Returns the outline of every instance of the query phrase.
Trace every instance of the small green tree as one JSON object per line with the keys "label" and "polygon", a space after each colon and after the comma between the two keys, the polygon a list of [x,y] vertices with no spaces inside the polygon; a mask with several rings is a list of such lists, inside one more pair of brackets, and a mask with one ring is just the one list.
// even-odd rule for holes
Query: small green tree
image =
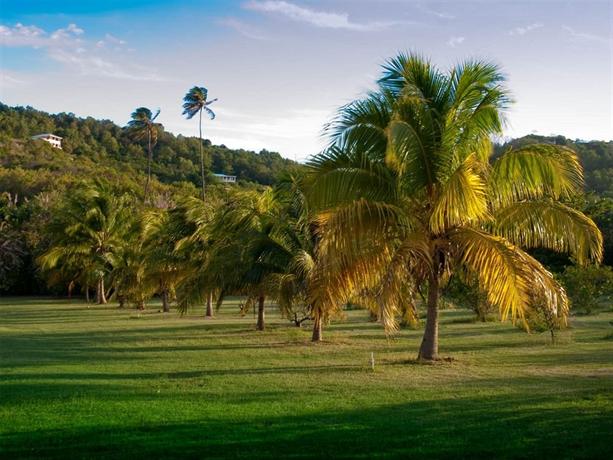
{"label": "small green tree", "polygon": [[605,300],[610,307],[613,294],[613,271],[611,267],[605,266],[590,265],[586,266],[576,266],[568,266],[560,276],[560,280],[565,287],[574,309],[583,311],[588,314],[596,310]]}

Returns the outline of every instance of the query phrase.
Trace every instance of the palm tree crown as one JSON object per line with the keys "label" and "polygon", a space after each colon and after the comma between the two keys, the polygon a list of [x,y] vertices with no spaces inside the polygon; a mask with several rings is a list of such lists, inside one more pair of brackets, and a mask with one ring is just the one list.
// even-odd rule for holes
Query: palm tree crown
{"label": "palm tree crown", "polygon": [[202,195],[202,199],[204,199],[205,193],[204,159],[202,145],[202,112],[204,111],[212,121],[215,117],[215,113],[208,107],[218,99],[207,101],[208,94],[208,90],[203,87],[194,86],[188,91],[183,100],[183,114],[188,119],[192,119],[197,113],[199,116],[199,128],[201,173]]}
{"label": "palm tree crown", "polygon": [[145,186],[145,198],[148,195],[151,177],[152,150],[157,142],[159,129],[162,128],[160,124],[155,122],[160,113],[159,108],[154,115],[151,110],[145,107],[139,107],[131,115],[131,119],[128,123],[128,129],[135,140],[140,140],[147,139],[147,150],[148,154],[147,167],[147,180]]}
{"label": "palm tree crown", "polygon": [[332,140],[329,148],[310,162],[314,177],[311,198],[320,211],[321,249],[328,259],[329,292],[320,300],[330,307],[360,292],[370,292],[371,302],[378,307],[387,330],[395,328],[395,313],[412,302],[415,291],[428,292],[426,329],[419,356],[423,359],[437,359],[438,347],[438,292],[452,273],[474,277],[490,302],[499,307],[502,318],[523,319],[530,308],[543,308],[563,319],[567,309],[567,296],[549,272],[522,248],[542,247],[570,253],[580,262],[602,258],[602,238],[594,222],[562,202],[582,190],[582,171],[574,151],[553,145],[533,145],[505,152],[501,157],[492,160],[491,136],[500,134],[504,123],[503,113],[511,101],[498,67],[481,61],[467,61],[444,73],[420,56],[403,54],[385,63],[377,91],[342,108],[327,128]]}

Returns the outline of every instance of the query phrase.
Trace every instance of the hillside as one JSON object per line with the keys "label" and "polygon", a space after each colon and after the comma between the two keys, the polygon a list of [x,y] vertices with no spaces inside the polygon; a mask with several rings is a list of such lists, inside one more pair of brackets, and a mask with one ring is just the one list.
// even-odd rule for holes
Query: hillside
{"label": "hillside", "polygon": [[[61,170],[68,168],[84,173],[90,168],[102,166],[137,174],[146,168],[146,155],[144,146],[131,139],[125,129],[108,120],[97,120],[91,117],[80,118],[71,113],[49,114],[30,107],[10,107],[0,103],[0,166],[13,168]],[[279,153],[263,150],[258,153],[241,149],[233,150],[223,145],[213,145],[205,139],[205,168],[208,174],[217,173],[236,175],[239,182],[250,182],[270,186],[282,171],[295,166],[296,162],[283,158]],[[165,132],[163,127],[153,153],[152,172],[161,183],[169,184],[181,182],[199,183],[199,139]],[[43,141],[30,140],[31,136],[41,133],[52,133],[62,137],[63,152],[52,148]]]}

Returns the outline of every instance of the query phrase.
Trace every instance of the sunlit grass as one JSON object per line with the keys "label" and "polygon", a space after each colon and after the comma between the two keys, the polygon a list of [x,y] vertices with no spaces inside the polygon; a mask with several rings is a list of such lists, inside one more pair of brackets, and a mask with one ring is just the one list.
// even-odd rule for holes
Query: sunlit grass
{"label": "sunlit grass", "polygon": [[[548,333],[528,335],[508,324],[469,322],[468,311],[443,311],[441,329],[441,354],[454,359],[435,365],[413,365],[422,331],[404,330],[388,341],[379,325],[368,321],[366,312],[354,311],[324,330],[326,343],[311,345],[309,329],[297,329],[271,311],[268,332],[255,332],[253,316],[239,317],[236,302],[226,305],[213,321],[194,315],[161,314],[151,307],[146,313],[53,300],[3,299],[0,304],[0,456],[7,457],[221,457],[315,457],[356,458],[425,456],[580,457],[605,457],[611,454],[610,436],[613,431],[613,312],[573,318],[572,328],[559,334],[556,345],[550,345]],[[370,366],[370,353],[375,356],[375,371]]]}

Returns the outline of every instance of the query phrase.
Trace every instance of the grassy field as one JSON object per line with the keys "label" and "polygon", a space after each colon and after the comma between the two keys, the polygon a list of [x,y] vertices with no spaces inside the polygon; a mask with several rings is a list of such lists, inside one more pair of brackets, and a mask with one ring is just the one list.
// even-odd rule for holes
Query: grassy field
{"label": "grassy field", "polygon": [[[558,344],[550,345],[548,334],[526,334],[508,324],[470,322],[469,312],[445,311],[442,316],[441,353],[455,359],[436,365],[412,364],[420,339],[420,331],[405,330],[388,342],[379,325],[368,322],[366,312],[354,311],[325,330],[326,343],[310,345],[310,331],[293,327],[273,313],[269,315],[269,331],[256,333],[253,317],[239,318],[236,305],[225,306],[215,320],[158,313],[154,308],[139,316],[135,311],[41,299],[1,299],[0,304],[0,456],[7,458],[33,457],[78,458],[98,457],[293,458],[457,457],[612,458],[613,441],[613,312],[573,318],[572,328],[560,334]],[[369,365],[371,351],[377,364],[373,373]]]}

